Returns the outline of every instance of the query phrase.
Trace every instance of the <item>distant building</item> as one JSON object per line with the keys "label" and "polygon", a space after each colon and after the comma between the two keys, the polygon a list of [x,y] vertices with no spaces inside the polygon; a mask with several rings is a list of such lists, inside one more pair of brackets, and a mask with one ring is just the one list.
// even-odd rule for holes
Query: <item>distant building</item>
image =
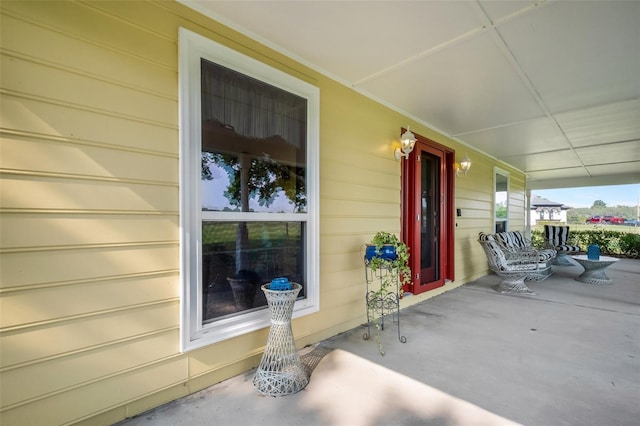
{"label": "distant building", "polygon": [[532,194],[531,199],[530,222],[532,226],[541,221],[550,221],[563,223],[567,223],[567,210],[572,208],[561,203],[549,200]]}

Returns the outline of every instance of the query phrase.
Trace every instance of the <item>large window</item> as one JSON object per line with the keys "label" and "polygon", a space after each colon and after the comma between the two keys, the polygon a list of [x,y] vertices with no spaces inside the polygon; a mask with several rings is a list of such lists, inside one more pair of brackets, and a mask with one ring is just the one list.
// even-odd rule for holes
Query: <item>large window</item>
{"label": "large window", "polygon": [[255,330],[269,324],[267,303],[259,286],[277,277],[285,277],[304,286],[294,309],[294,317],[318,311],[318,160],[319,90],[315,87],[212,41],[181,28],[180,33],[181,216],[182,348],[188,350]]}

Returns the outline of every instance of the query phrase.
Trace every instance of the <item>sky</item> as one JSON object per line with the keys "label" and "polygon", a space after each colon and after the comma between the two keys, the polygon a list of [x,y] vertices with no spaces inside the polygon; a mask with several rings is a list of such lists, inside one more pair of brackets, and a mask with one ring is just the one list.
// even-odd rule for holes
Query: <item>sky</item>
{"label": "sky", "polygon": [[532,190],[532,195],[536,195],[543,198],[560,203],[573,208],[591,207],[596,200],[601,200],[605,202],[607,206],[616,206],[620,205],[633,206],[637,206],[640,201],[640,184],[631,184],[629,185],[621,185],[590,187],[541,190]]}

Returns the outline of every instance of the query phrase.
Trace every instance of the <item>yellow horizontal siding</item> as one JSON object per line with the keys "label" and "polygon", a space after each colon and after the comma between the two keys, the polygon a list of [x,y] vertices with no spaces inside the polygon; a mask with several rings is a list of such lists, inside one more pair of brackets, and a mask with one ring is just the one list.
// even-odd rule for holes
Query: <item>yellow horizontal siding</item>
{"label": "yellow horizontal siding", "polygon": [[7,170],[27,172],[33,170],[51,175],[66,176],[72,175],[77,178],[90,179],[103,179],[110,180],[117,179],[127,181],[155,183],[176,186],[178,181],[177,170],[178,159],[166,156],[160,156],[147,153],[138,153],[116,149],[50,140],[11,137],[7,136],[3,140],[3,158],[1,164],[3,168]]}
{"label": "yellow horizontal siding", "polygon": [[[119,310],[66,321],[62,320],[52,323],[4,332],[0,335],[0,344],[1,364],[2,368],[12,367],[50,358],[60,355],[85,350],[109,343],[140,336],[159,331],[177,327],[179,324],[177,300],[133,308]],[[68,303],[74,303],[71,299]]]}
{"label": "yellow horizontal siding", "polygon": [[[179,330],[173,329],[135,339],[48,360],[21,368],[14,368],[3,372],[0,387],[3,397],[3,405],[12,406],[22,401],[38,399],[48,394],[72,388],[80,387],[92,382],[138,368],[142,368],[147,365],[163,359],[172,357],[178,354],[177,342],[179,337]],[[38,381],[32,378],[38,376]]]}
{"label": "yellow horizontal siding", "polygon": [[2,425],[51,425],[69,423],[132,401],[162,389],[168,388],[183,382],[186,375],[186,360],[183,356],[160,362],[115,376],[108,377],[102,380],[63,392],[51,395],[47,398],[39,399],[28,404],[9,409],[1,413]]}
{"label": "yellow horizontal siding", "polygon": [[176,143],[178,136],[177,125],[160,126],[160,125],[113,114],[109,115],[99,112],[76,108],[49,100],[31,99],[10,95],[2,95],[0,100],[3,122],[2,134],[34,140],[64,142],[90,146],[113,148],[129,152],[141,152],[178,159],[178,147]]}
{"label": "yellow horizontal siding", "polygon": [[142,242],[146,244],[155,243],[163,244],[170,243],[177,243],[179,239],[179,226],[177,217],[169,215],[132,215],[78,214],[73,216],[49,214],[21,213],[23,214],[0,214],[0,231],[3,236],[2,252],[25,250],[36,247],[39,251],[42,247],[57,248],[84,246],[133,244]]}
{"label": "yellow horizontal siding", "polygon": [[78,180],[71,177],[59,179],[52,179],[48,176],[31,176],[6,172],[3,177],[3,190],[0,196],[0,203],[5,210],[25,210],[92,211],[96,212],[107,211],[120,211],[125,214],[130,211],[137,212],[177,212],[178,186],[174,186],[139,184],[123,181],[112,182],[95,179]]}
{"label": "yellow horizontal siding", "polygon": [[[77,39],[82,40],[99,48],[106,48],[119,52],[120,56],[136,57],[146,60],[151,64],[164,66],[173,69],[177,69],[177,30],[172,40],[158,33],[142,28],[134,23],[121,20],[117,16],[107,14],[92,7],[90,3],[85,4],[67,1],[44,1],[26,1],[4,2],[5,13],[25,21]],[[66,55],[73,56],[74,52],[60,50]],[[145,8],[150,11],[156,8],[152,5]]]}
{"label": "yellow horizontal siding", "polygon": [[[107,81],[114,82],[169,99],[176,99],[176,94],[174,90],[177,72],[175,62],[169,65],[153,64],[137,55],[128,55],[115,51],[107,45],[99,46],[85,39],[69,34],[65,34],[65,28],[58,28],[58,31],[53,31],[43,25],[6,15],[3,17],[1,33],[3,42],[3,48],[8,55],[25,59],[31,59],[58,68],[78,73],[97,76]],[[20,32],[28,33],[31,37],[15,37]],[[129,1],[125,8],[130,8],[133,3]]]}
{"label": "yellow horizontal siding", "polygon": [[46,250],[40,251],[7,253],[2,255],[2,267],[0,273],[2,289],[37,285],[42,286],[52,283],[57,285],[66,283],[70,284],[88,280],[94,280],[105,277],[117,278],[127,276],[136,276],[142,274],[152,274],[161,271],[176,271],[179,267],[179,251],[176,243],[167,246],[151,245],[96,248],[81,248],[65,250]]}
{"label": "yellow horizontal siding", "polygon": [[380,188],[358,184],[358,186],[347,182],[331,181],[323,181],[321,184],[321,208],[322,210],[324,201],[333,199],[338,200],[358,200],[368,202],[378,202],[398,205],[400,198],[400,188]]}
{"label": "yellow horizontal siding", "polygon": [[[181,25],[317,85],[321,90],[320,191],[320,312],[293,321],[294,334],[300,343],[311,343],[362,323],[365,317],[362,245],[378,230],[400,233],[400,163],[392,158],[401,126],[411,125],[414,131],[470,155],[474,164],[468,175],[455,178],[455,207],[463,210],[455,231],[456,281],[464,283],[486,272],[486,259],[476,239],[478,232],[492,229],[494,161],[402,116],[231,30],[174,2],[8,1],[0,3],[1,15],[0,177],[3,181],[0,202],[0,290],[1,424],[112,423],[255,366],[266,341],[268,328],[183,354],[178,353],[179,339],[178,57],[177,36]],[[523,224],[524,175],[511,169],[511,224]],[[423,298],[417,297],[402,301],[407,305]]]}
{"label": "yellow horizontal siding", "polygon": [[[89,75],[83,75],[30,61],[5,56],[1,62],[0,69],[6,82],[4,90],[26,97],[36,97],[46,99],[54,99],[58,102],[67,104],[74,107],[99,112],[113,113],[120,116],[125,116],[151,122],[164,123],[177,123],[177,99],[168,99],[152,94],[142,92],[114,83],[97,80],[95,76]],[[71,86],[75,90],[68,90]],[[86,95],[91,92],[91,96]]]}
{"label": "yellow horizontal siding", "polygon": [[97,312],[104,312],[128,306],[133,306],[169,300],[176,300],[179,296],[178,273],[162,273],[117,279],[84,282],[80,283],[37,288],[26,287],[10,290],[2,290],[2,309],[0,313],[0,321],[3,330],[55,321],[57,319],[78,317]]}
{"label": "yellow horizontal siding", "polygon": [[324,198],[322,201],[322,209],[327,212],[328,217],[334,215],[342,218],[351,217],[355,218],[372,217],[383,217],[390,216],[397,217],[398,211],[398,203],[376,200],[363,200],[345,199],[341,200],[329,199]]}

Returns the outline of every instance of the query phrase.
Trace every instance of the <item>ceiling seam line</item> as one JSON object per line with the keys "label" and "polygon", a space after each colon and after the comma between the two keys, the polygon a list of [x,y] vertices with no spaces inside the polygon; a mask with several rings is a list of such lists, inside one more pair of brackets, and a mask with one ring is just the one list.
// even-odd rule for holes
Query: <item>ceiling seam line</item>
{"label": "ceiling seam line", "polygon": [[[541,169],[531,170],[532,173],[551,171],[559,171],[575,169],[581,169],[580,165],[575,167],[551,168]],[[636,162],[634,161],[623,161],[625,162],[603,163],[599,163],[591,165],[589,167],[606,166],[612,164],[632,164]]]}
{"label": "ceiling seam line", "polygon": [[582,160],[575,151],[575,149],[565,131],[544,102],[528,76],[502,37],[500,33],[490,19],[487,13],[478,0],[476,0],[477,7],[481,10],[488,25],[491,30],[490,33],[500,49],[516,72],[516,73],[545,115],[551,120],[562,135],[575,157],[589,177],[593,177]]}
{"label": "ceiling seam line", "polygon": [[354,87],[369,81],[376,79],[397,69],[412,63],[416,61],[433,55],[447,48],[472,38],[477,35],[487,31],[488,29],[486,25],[481,27],[473,29],[463,34],[438,45],[413,55],[392,65],[382,69],[372,74],[371,74],[352,83]]}
{"label": "ceiling seam line", "polygon": [[469,131],[462,132],[453,134],[454,137],[463,136],[476,133],[479,133],[491,130],[498,129],[511,126],[525,123],[540,119],[549,118],[543,115],[531,118],[519,120],[511,122],[488,127]]}

